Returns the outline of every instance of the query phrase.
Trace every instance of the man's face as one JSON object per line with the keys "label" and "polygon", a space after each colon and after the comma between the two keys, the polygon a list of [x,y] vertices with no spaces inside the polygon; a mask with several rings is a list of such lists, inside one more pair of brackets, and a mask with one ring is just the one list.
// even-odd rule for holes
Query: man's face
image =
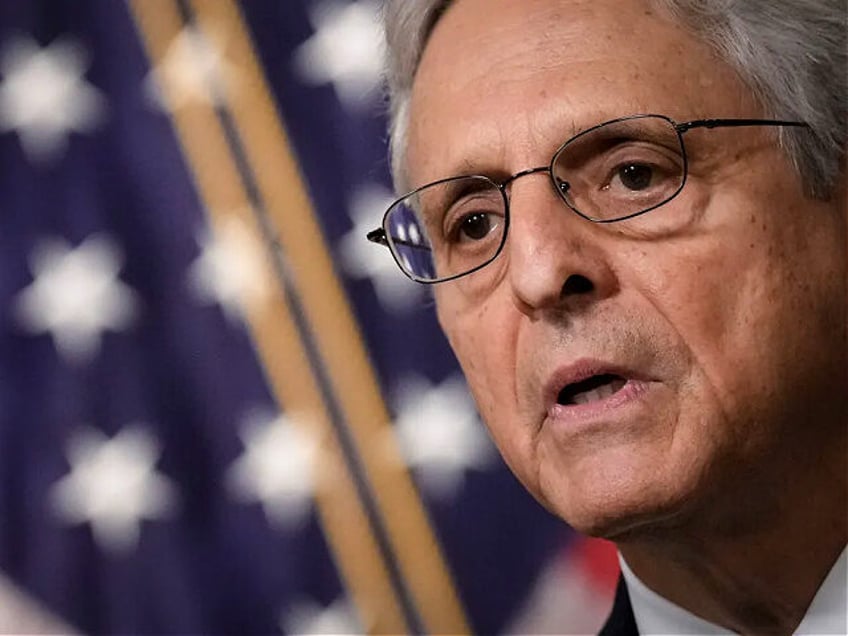
{"label": "man's face", "polygon": [[[642,217],[609,225],[593,224],[575,215],[557,198],[545,174],[529,175],[510,184],[510,232],[502,254],[482,271],[436,287],[438,317],[465,372],[481,412],[510,468],[540,501],[582,531],[610,536],[638,527],[719,509],[708,502],[752,502],[746,491],[775,494],[843,434],[846,423],[846,222],[844,190],[829,202],[810,200],[776,142],[776,128],[695,129],[685,134],[690,175],[679,197]],[[637,0],[458,0],[442,18],[428,43],[414,86],[406,170],[413,186],[456,174],[484,174],[499,178],[546,163],[560,144],[576,132],[606,120],[637,113],[660,113],[681,122],[701,118],[764,117],[764,113],[733,71],[689,33]]]}

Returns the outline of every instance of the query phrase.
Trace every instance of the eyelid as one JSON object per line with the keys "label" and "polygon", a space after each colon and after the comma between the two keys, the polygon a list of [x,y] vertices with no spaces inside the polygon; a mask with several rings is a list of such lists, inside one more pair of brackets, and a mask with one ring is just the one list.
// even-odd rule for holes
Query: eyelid
{"label": "eyelid", "polygon": [[[465,192],[450,203],[450,205],[443,206],[444,214],[441,222],[446,223],[450,220],[458,216],[465,216],[469,213],[481,212],[490,213],[503,207],[500,192],[495,189],[478,188]],[[488,204],[490,204],[489,209],[480,210],[476,205],[481,198]]]}
{"label": "eyelid", "polygon": [[[492,184],[480,179],[464,181],[461,179],[457,179],[455,191],[447,190],[445,200],[446,202],[450,202],[450,205],[454,205],[460,198],[480,192],[490,188]],[[459,188],[460,184],[465,187]],[[480,177],[483,175],[473,175]]]}
{"label": "eyelid", "polygon": [[631,143],[627,146],[623,145],[615,146],[608,151],[612,153],[619,151],[624,154],[628,152],[648,154],[662,157],[677,164],[683,163],[683,154],[677,149],[661,143],[645,142],[638,140],[638,143]]}
{"label": "eyelid", "polygon": [[[463,198],[491,188],[493,192],[498,192],[497,188],[492,188],[493,184],[488,178],[477,175],[468,175],[470,176],[455,177],[427,184],[418,190],[434,189],[430,194],[433,204],[425,207],[429,209],[440,210],[438,218],[432,219],[432,215],[422,215],[428,223],[433,220],[441,222],[448,212],[452,208]],[[424,200],[419,193],[418,200],[423,202]]]}

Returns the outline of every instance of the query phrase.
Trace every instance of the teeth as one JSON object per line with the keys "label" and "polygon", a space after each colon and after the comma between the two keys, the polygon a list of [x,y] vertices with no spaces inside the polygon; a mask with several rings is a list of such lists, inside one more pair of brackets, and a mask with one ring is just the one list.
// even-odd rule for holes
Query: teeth
{"label": "teeth", "polygon": [[611,396],[622,388],[626,382],[622,379],[617,379],[607,384],[602,386],[588,391],[575,393],[572,398],[572,402],[579,405],[597,401]]}
{"label": "teeth", "polygon": [[613,394],[610,384],[602,387],[588,391],[575,394],[572,399],[574,404],[584,404],[600,400]]}

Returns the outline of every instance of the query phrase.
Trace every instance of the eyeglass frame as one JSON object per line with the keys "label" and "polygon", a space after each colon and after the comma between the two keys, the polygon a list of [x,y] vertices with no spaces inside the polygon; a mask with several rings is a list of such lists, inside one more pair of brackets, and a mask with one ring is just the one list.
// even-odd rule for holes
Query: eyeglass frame
{"label": "eyeglass frame", "polygon": [[[365,234],[368,241],[387,247],[400,270],[413,281],[422,284],[437,284],[450,281],[473,273],[487,266],[501,254],[508,235],[510,218],[510,207],[507,186],[521,177],[546,172],[550,178],[551,185],[561,201],[578,216],[593,223],[608,224],[627,220],[650,212],[670,202],[684,189],[688,175],[688,159],[683,134],[695,128],[745,127],[762,126],[781,126],[811,128],[807,122],[772,119],[742,118],[722,118],[698,119],[680,123],[665,115],[645,113],[620,117],[594,125],[575,134],[562,143],[553,154],[548,165],[525,169],[498,181],[486,175],[478,174],[458,175],[437,180],[418,187],[395,199],[384,212],[381,226]],[[681,149],[682,169],[681,183],[675,192],[660,203],[624,216],[610,219],[598,219],[581,212],[568,201],[562,186],[566,181],[559,183],[554,173],[554,167],[562,151],[577,139],[602,127],[622,122],[646,118],[658,118],[667,121],[676,132]],[[472,269],[445,277],[433,279],[423,279],[407,271],[400,259],[386,226],[390,214],[398,204],[423,190],[446,183],[469,178],[484,179],[498,188],[504,202],[504,226],[502,239],[492,256]]]}

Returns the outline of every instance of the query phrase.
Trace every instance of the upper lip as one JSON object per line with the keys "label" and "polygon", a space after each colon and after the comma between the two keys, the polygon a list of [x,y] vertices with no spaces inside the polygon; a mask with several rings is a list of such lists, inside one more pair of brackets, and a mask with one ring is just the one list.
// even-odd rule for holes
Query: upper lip
{"label": "upper lip", "polygon": [[627,380],[651,381],[645,374],[624,365],[595,359],[583,358],[565,366],[557,368],[550,376],[544,387],[544,403],[546,412],[557,403],[560,392],[567,386],[597,375],[615,375]]}

